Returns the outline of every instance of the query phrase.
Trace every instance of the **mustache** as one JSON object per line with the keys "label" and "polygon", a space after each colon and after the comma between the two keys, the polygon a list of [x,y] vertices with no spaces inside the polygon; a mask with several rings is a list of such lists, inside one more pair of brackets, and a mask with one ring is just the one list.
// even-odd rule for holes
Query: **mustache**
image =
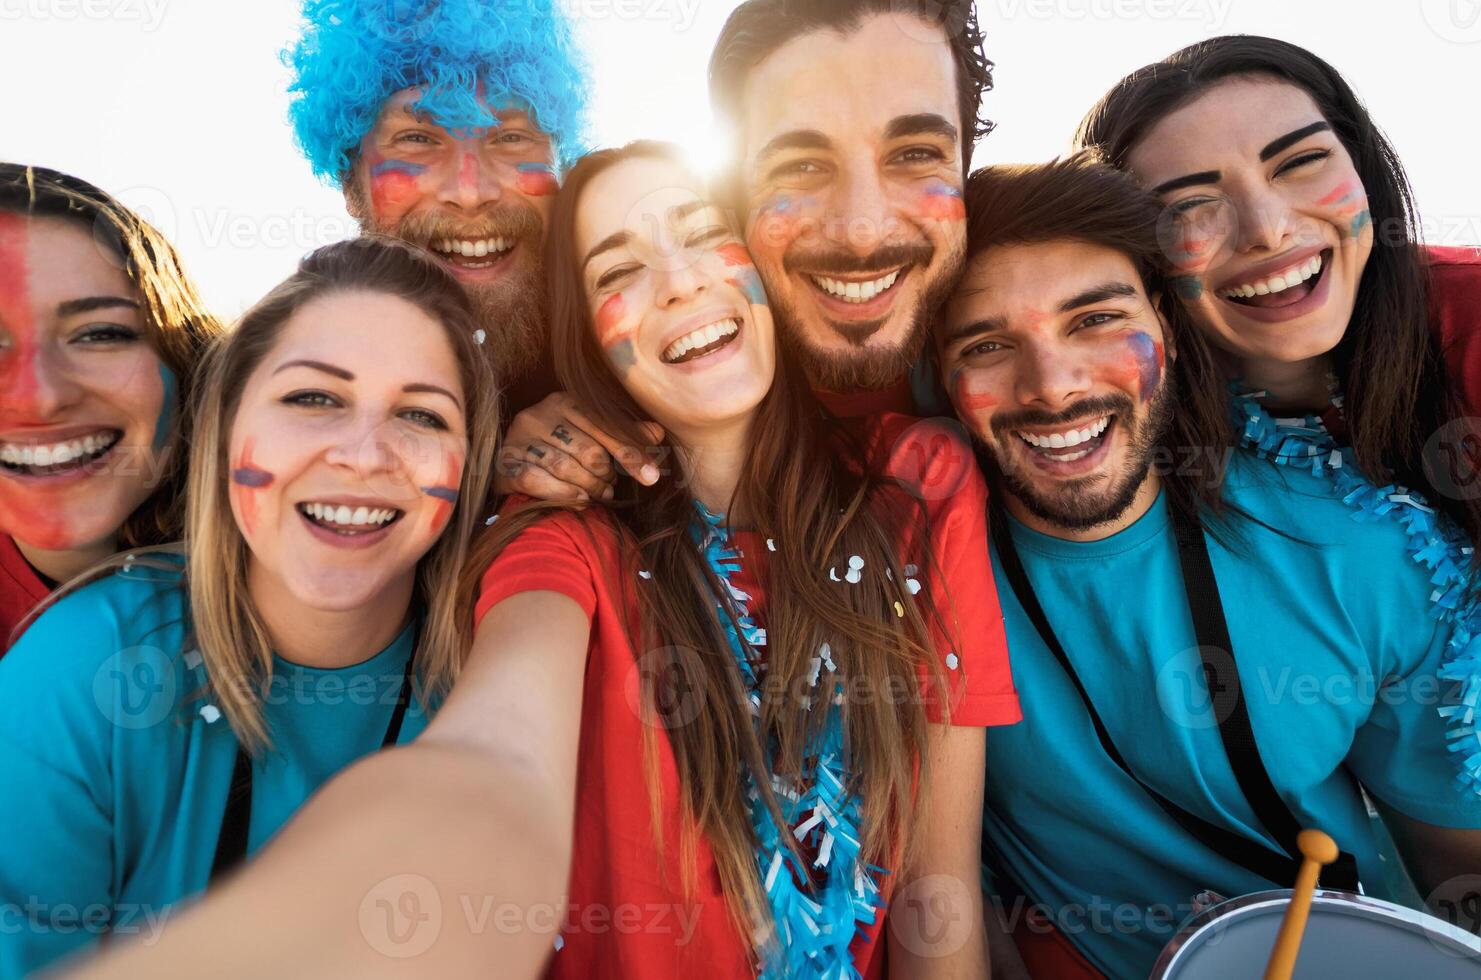
{"label": "mustache", "polygon": [[878,272],[910,265],[928,266],[935,253],[935,248],[927,242],[883,246],[864,256],[841,250],[827,250],[793,249],[783,256],[783,268],[790,273],[805,273],[819,275],[846,275]]}
{"label": "mustache", "polygon": [[1130,418],[1135,410],[1130,397],[1122,395],[1106,395],[1082,400],[1059,412],[1027,409],[1007,414],[1000,413],[994,416],[990,425],[995,437],[1003,438],[1026,426],[1058,426],[1083,420],[1095,419],[1108,415],[1116,415],[1123,418]]}
{"label": "mustache", "polygon": [[543,222],[538,213],[527,206],[502,204],[496,208],[481,215],[475,220],[457,218],[439,211],[419,212],[406,215],[398,224],[395,234],[400,238],[426,247],[432,241],[448,238],[477,239],[498,237],[538,241],[543,235]]}

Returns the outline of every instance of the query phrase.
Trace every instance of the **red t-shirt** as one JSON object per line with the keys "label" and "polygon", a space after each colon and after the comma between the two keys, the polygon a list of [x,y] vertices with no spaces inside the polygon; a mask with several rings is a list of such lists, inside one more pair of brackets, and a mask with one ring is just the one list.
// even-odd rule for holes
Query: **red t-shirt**
{"label": "red t-shirt", "polygon": [[8,649],[12,631],[51,591],[50,587],[24,558],[9,535],[0,535],[0,655]]}
{"label": "red t-shirt", "polygon": [[878,391],[835,392],[814,388],[814,397],[835,417],[841,419],[854,419],[869,416],[882,416],[888,413],[911,415],[915,413],[915,399],[908,375],[892,386]]}
{"label": "red t-shirt", "polygon": [[[592,629],[585,674],[577,782],[574,857],[562,947],[552,958],[548,978],[687,978],[698,975],[729,977],[754,975],[749,943],[733,926],[708,842],[696,835],[691,898],[684,895],[679,851],[682,834],[679,784],[672,749],[656,730],[663,852],[656,847],[644,769],[644,727],[638,711],[642,660],[631,644],[628,624],[635,622],[640,579],[625,570],[614,525],[603,510],[554,513],[524,532],[504,550],[485,573],[476,615],[479,620],[501,600],[526,591],[550,590],[572,597],[592,619]],[[985,487],[969,450],[954,428],[940,421],[889,416],[866,423],[868,459],[898,483],[883,492],[921,500],[930,521],[930,560],[912,551],[914,540],[902,542],[901,563],[918,565],[919,599],[937,595],[937,611],[957,642],[938,634],[936,644],[952,697],[951,723],[962,727],[1010,724],[1022,718],[1009,667],[1002,619],[986,548]],[[766,542],[744,532],[735,535],[744,570],[732,577],[733,585],[750,594],[749,609],[759,625],[765,625]],[[883,975],[882,909],[873,926],[854,940],[853,957],[866,977]],[[686,692],[677,692],[670,719],[683,717]],[[927,694],[927,717],[940,717]],[[890,876],[880,882],[888,899]]]}
{"label": "red t-shirt", "polygon": [[1446,364],[1471,413],[1481,415],[1481,247],[1430,247],[1425,250],[1431,276],[1430,321],[1440,338]]}

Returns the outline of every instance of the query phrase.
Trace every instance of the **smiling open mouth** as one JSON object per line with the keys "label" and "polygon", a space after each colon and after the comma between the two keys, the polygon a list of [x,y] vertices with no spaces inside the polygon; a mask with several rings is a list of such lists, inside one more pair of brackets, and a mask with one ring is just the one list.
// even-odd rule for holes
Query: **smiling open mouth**
{"label": "smiling open mouth", "polygon": [[1220,296],[1232,303],[1261,309],[1276,309],[1296,304],[1310,296],[1319,285],[1331,259],[1330,248],[1274,275],[1229,286],[1220,290]]}
{"label": "smiling open mouth", "polygon": [[738,318],[727,318],[697,329],[679,338],[663,351],[660,358],[667,364],[678,364],[696,360],[718,351],[734,342],[738,337],[742,324]]}
{"label": "smiling open mouth", "polygon": [[458,268],[471,269],[489,269],[510,254],[517,243],[516,238],[502,237],[473,239],[444,238],[431,241],[428,247],[448,264]]}
{"label": "smiling open mouth", "polygon": [[362,506],[356,507],[328,502],[304,502],[296,505],[296,509],[307,522],[317,527],[345,536],[357,536],[381,531],[396,523],[403,515],[403,511],[393,508],[369,508]]}
{"label": "smiling open mouth", "polygon": [[1038,433],[1016,430],[1015,435],[1033,452],[1049,461],[1057,463],[1071,463],[1091,455],[1105,443],[1115,418],[1115,414],[1107,414],[1079,426]]}
{"label": "smiling open mouth", "polygon": [[20,475],[38,477],[58,476],[81,470],[101,460],[119,443],[123,435],[121,430],[105,429],[82,438],[50,444],[0,442],[0,469]]}

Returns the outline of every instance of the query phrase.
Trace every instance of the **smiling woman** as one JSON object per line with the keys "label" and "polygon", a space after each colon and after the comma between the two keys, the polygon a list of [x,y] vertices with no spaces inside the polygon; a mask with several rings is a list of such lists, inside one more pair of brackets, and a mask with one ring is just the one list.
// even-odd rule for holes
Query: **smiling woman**
{"label": "smiling woman", "polygon": [[[417,735],[452,683],[470,640],[471,602],[456,583],[484,497],[496,435],[496,395],[465,296],[432,258],[399,242],[364,239],[327,246],[304,259],[298,272],[251,309],[205,360],[191,459],[184,552],[137,551],[99,568],[96,581],[67,593],[38,618],[0,666],[0,785],[25,800],[0,841],[0,906],[32,909],[22,927],[0,934],[0,976],[27,974],[116,928],[129,907],[162,913],[205,888],[265,843],[319,785],[361,755]],[[93,931],[53,929],[53,902],[111,910]]]}
{"label": "smiling woman", "polygon": [[192,372],[207,342],[221,331],[184,272],[175,251],[160,234],[105,193],[80,179],[43,168],[0,163],[0,654],[55,583],[65,581],[121,548],[156,545],[179,537],[184,434],[180,406],[192,403]]}

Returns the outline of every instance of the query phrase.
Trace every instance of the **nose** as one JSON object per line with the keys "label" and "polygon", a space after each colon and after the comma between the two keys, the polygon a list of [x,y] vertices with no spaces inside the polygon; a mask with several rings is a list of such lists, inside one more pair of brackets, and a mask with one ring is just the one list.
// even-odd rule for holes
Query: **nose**
{"label": "nose", "polygon": [[1028,343],[1021,348],[1016,365],[1016,394],[1021,405],[1055,411],[1063,408],[1088,392],[1089,376],[1080,360],[1061,350],[1056,344]]}
{"label": "nose", "polygon": [[870,255],[892,236],[897,220],[887,192],[877,171],[871,166],[853,166],[843,172],[832,198],[830,212],[825,219],[824,232],[830,242],[862,258]]}
{"label": "nose", "polygon": [[454,158],[446,165],[438,196],[439,202],[464,211],[475,211],[487,204],[494,203],[500,199],[502,191],[500,183],[490,166],[486,166],[480,157],[478,145],[459,145]]}
{"label": "nose", "polygon": [[1294,224],[1294,218],[1285,199],[1261,183],[1232,190],[1230,197],[1233,208],[1232,219],[1236,222],[1235,235],[1236,248],[1241,252],[1256,251],[1278,251],[1285,242]]}
{"label": "nose", "polygon": [[44,347],[22,343],[10,349],[0,348],[0,416],[32,422],[45,422],[54,420],[67,408],[79,401],[83,390],[74,377],[64,355]]}
{"label": "nose", "polygon": [[705,270],[702,255],[687,251],[678,251],[656,273],[658,277],[656,300],[659,306],[666,309],[679,306],[701,295],[713,284],[711,276]]}
{"label": "nose", "polygon": [[395,500],[410,499],[416,492],[409,475],[413,471],[409,464],[416,451],[416,441],[401,436],[380,412],[367,410],[355,414],[333,433],[324,457],[330,465],[344,471],[362,483],[365,491]]}

